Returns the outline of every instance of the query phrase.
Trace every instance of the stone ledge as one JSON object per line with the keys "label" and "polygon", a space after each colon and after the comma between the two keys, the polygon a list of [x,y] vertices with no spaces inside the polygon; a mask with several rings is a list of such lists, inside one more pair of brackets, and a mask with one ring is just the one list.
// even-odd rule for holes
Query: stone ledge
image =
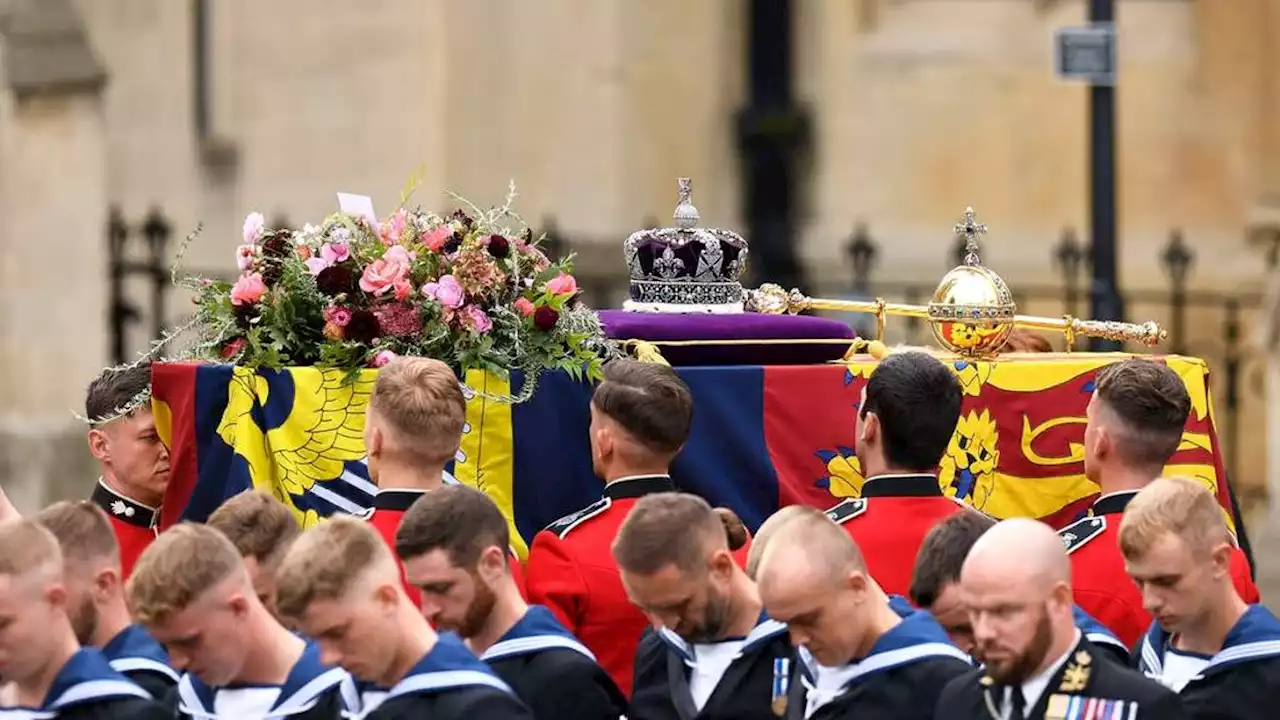
{"label": "stone ledge", "polygon": [[0,24],[0,37],[4,45],[6,81],[13,92],[20,98],[35,95],[95,93],[101,90],[107,79],[106,69],[96,56],[90,44],[78,10],[70,0],[12,0]]}

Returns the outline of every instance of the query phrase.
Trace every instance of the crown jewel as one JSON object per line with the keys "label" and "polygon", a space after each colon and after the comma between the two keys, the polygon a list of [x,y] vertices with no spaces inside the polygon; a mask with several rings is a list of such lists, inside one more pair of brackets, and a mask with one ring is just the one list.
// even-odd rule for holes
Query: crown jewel
{"label": "crown jewel", "polygon": [[692,203],[691,179],[679,178],[677,204],[673,217],[675,227],[637,231],[627,238],[624,244],[624,257],[630,273],[630,297],[624,304],[625,310],[682,313],[739,313],[743,311],[743,290],[740,281],[748,256],[747,242],[739,235],[727,230],[697,227],[701,217]]}

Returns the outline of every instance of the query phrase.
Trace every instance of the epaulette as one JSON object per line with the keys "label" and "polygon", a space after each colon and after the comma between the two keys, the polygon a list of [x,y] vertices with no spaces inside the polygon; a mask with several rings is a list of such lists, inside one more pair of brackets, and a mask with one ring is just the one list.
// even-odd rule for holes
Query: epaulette
{"label": "epaulette", "polygon": [[838,524],[842,524],[866,512],[868,504],[867,498],[849,498],[825,511],[825,514],[833,521]]}
{"label": "epaulette", "polygon": [[1091,516],[1082,519],[1060,530],[1059,534],[1064,544],[1067,554],[1072,553],[1103,532],[1106,528],[1106,520],[1104,516]]}
{"label": "epaulette", "polygon": [[583,522],[603,512],[611,506],[611,498],[606,497],[580,510],[565,516],[550,524],[545,529],[563,539],[571,530]]}

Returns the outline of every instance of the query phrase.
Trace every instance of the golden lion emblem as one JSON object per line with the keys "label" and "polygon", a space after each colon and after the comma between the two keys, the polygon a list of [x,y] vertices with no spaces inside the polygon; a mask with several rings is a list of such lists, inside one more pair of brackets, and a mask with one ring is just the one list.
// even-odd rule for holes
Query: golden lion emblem
{"label": "golden lion emblem", "polygon": [[975,410],[961,416],[944,456],[940,464],[939,481],[947,494],[981,509],[995,490],[995,470],[999,463],[998,436],[997,426],[988,409],[979,411]]}

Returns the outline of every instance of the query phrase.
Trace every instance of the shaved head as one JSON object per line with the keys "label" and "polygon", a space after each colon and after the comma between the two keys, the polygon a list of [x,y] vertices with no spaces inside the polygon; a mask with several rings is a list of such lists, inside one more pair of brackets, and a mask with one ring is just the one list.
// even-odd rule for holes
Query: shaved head
{"label": "shaved head", "polygon": [[1071,582],[1071,565],[1060,537],[1047,525],[1038,521],[1024,518],[1015,518],[1000,522],[983,534],[975,544],[966,559],[962,573],[962,580],[967,574],[990,573],[1006,577],[1013,582],[1034,582],[1047,586]]}
{"label": "shaved head", "polygon": [[780,528],[798,517],[807,515],[812,516],[825,514],[820,510],[805,505],[791,505],[782,508],[767,518],[757,530],[748,553],[745,569],[748,576],[753,579],[758,579],[758,570],[769,541]]}

